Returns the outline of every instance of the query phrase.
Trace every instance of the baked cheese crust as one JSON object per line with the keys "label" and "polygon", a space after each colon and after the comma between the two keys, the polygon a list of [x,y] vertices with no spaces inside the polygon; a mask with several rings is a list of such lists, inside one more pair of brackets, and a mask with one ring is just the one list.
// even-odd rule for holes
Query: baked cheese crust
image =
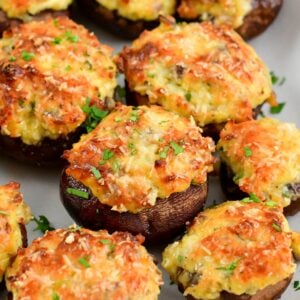
{"label": "baked cheese crust", "polygon": [[168,198],[172,193],[185,191],[192,184],[201,184],[207,181],[207,172],[212,171],[214,159],[212,155],[214,145],[212,139],[202,137],[201,129],[197,127],[192,119],[183,118],[158,106],[147,107],[143,106],[135,108],[121,105],[101,122],[95,130],[81,138],[80,142],[76,143],[71,150],[65,151],[64,156],[70,164],[66,171],[66,173],[87,186],[101,203],[111,206],[113,210],[122,211],[138,212],[147,207],[154,206],[158,198]]}
{"label": "baked cheese crust", "polygon": [[55,139],[61,136],[65,136],[74,131],[86,120],[86,113],[81,109],[89,98],[90,104],[107,111],[107,106],[111,101],[116,83],[116,68],[112,60],[112,49],[100,43],[95,36],[84,28],[65,17],[54,19],[49,19],[27,23],[14,27],[10,31],[6,31],[0,43],[0,120],[1,134],[21,138],[24,143],[37,145],[46,137]]}
{"label": "baked cheese crust", "polygon": [[176,0],[95,0],[100,4],[106,8],[110,10],[116,10],[118,15],[133,21],[144,20],[148,21],[157,20],[160,15],[171,15],[175,13]]}
{"label": "baked cheese crust", "polygon": [[31,16],[39,13],[46,10],[56,10],[54,11],[66,10],[72,2],[74,0],[0,0],[0,9],[6,13],[9,18],[16,18],[24,20],[30,20]]}
{"label": "baked cheese crust", "polygon": [[287,278],[294,273],[296,266],[293,261],[292,250],[292,235],[287,222],[281,210],[276,207],[269,207],[261,203],[245,203],[238,201],[231,201],[200,213],[182,239],[168,246],[164,251],[162,265],[170,275],[173,281],[182,285],[184,289],[184,295],[191,295],[196,299],[218,299],[222,291],[237,295],[247,294],[253,295],[266,287],[277,283]]}
{"label": "baked cheese crust", "polygon": [[157,28],[151,31],[146,31],[129,47],[124,48],[117,60],[120,71],[124,72],[127,81],[131,90],[141,95],[148,97],[150,103],[157,103],[184,116],[192,115],[200,126],[212,123],[222,123],[228,120],[244,121],[252,118],[252,109],[272,98],[272,85],[268,69],[257,55],[254,50],[241,39],[238,34],[226,26],[215,26],[207,22],[201,23],[185,23],[175,24],[173,19],[165,18],[163,23]]}
{"label": "baked cheese crust", "polygon": [[217,24],[226,24],[234,28],[236,28],[242,25],[245,16],[250,12],[252,7],[251,0],[186,0],[181,0],[178,9],[179,16],[185,19],[192,19],[210,20]]}
{"label": "baked cheese crust", "polygon": [[31,213],[29,207],[23,202],[23,198],[19,190],[20,186],[17,182],[11,182],[5,185],[0,186],[0,238],[1,242],[0,251],[0,281],[2,281],[4,273],[9,265],[11,258],[17,254],[17,250],[23,246],[22,231],[20,226],[27,224],[31,218]]}
{"label": "baked cheese crust", "polygon": [[105,230],[95,232],[85,229],[60,229],[53,231],[47,232],[45,236],[37,239],[27,248],[19,251],[15,261],[8,270],[6,276],[7,289],[12,292],[14,300],[27,299],[35,300],[48,299],[57,299],[72,300],[76,299],[85,300],[122,299],[139,300],[153,300],[157,299],[162,281],[161,273],[154,263],[152,258],[141,244],[144,239],[140,236],[135,237],[127,233],[115,233],[111,235]]}
{"label": "baked cheese crust", "polygon": [[250,121],[238,124],[232,122],[228,123],[222,132],[218,147],[220,154],[222,160],[231,168],[235,175],[234,180],[239,186],[241,190],[249,194],[253,193],[262,200],[271,200],[276,202],[283,206],[290,205],[292,194],[288,187],[291,184],[300,182],[300,130],[296,128],[294,124],[284,123],[277,120],[268,118],[264,118],[256,121]]}

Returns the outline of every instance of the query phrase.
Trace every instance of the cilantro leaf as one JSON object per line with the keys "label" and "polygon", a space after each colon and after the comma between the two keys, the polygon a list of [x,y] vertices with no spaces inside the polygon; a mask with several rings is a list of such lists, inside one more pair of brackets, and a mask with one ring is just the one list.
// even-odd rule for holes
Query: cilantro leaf
{"label": "cilantro leaf", "polygon": [[39,218],[37,218],[34,216],[32,220],[37,224],[37,227],[33,230],[35,231],[39,230],[43,233],[47,232],[45,231],[50,231],[55,230],[55,228],[51,226],[51,225],[49,221],[44,215],[40,215]]}

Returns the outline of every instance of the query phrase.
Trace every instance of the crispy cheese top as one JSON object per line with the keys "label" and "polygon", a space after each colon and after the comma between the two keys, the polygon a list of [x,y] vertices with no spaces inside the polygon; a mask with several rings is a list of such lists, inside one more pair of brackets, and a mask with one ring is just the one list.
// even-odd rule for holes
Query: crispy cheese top
{"label": "crispy cheese top", "polygon": [[183,118],[174,113],[169,112],[158,106],[147,107],[143,106],[136,108],[125,106],[120,106],[101,122],[95,130],[81,138],[80,142],[74,145],[73,149],[65,152],[64,157],[71,163],[65,172],[88,187],[101,203],[111,206],[113,210],[136,212],[156,204],[157,198],[166,198],[173,193],[185,191],[191,184],[201,184],[207,181],[207,172],[212,171],[214,158],[211,153],[215,149],[212,140],[201,136],[201,130],[195,124],[192,119]]}
{"label": "crispy cheese top", "polygon": [[146,31],[135,41],[131,47],[125,47],[118,59],[119,69],[125,73],[130,89],[142,95],[148,96],[150,103],[157,103],[184,116],[192,115],[200,126],[212,123],[221,123],[231,119],[239,121],[243,121],[252,118],[252,109],[270,98],[272,93],[272,86],[270,76],[267,68],[252,48],[248,45],[232,30],[225,26],[215,26],[207,22],[202,23],[178,24],[173,23],[172,19],[166,19],[159,27],[151,31]]}
{"label": "crispy cheese top", "polygon": [[300,183],[300,130],[296,128],[294,124],[284,123],[274,119],[266,118],[255,121],[250,121],[239,124],[228,123],[221,133],[221,138],[218,145],[220,151],[221,159],[231,168],[235,175],[234,180],[239,186],[241,190],[247,193],[253,193],[261,199],[266,200],[270,199],[284,206],[290,205],[292,195],[288,188],[288,184]]}
{"label": "crispy cheese top", "polygon": [[91,99],[90,103],[101,109],[107,109],[108,99],[113,96],[113,91],[116,84],[115,75],[116,69],[111,57],[112,49],[100,43],[95,36],[84,28],[65,17],[49,19],[37,22],[31,22],[17,26],[4,33],[4,37],[0,42],[0,120],[1,134],[13,137],[20,137],[25,144],[38,144],[43,138],[48,137],[54,139],[60,136],[64,136],[76,130],[86,119],[86,115],[82,110],[87,98]]}
{"label": "crispy cheese top", "polygon": [[128,233],[116,233],[109,235],[105,230],[96,232],[84,229],[72,230],[60,229],[46,233],[43,237],[37,239],[26,249],[20,250],[14,262],[6,274],[7,289],[12,292],[14,300],[26,299],[37,300],[41,299],[88,300],[123,299],[137,300],[141,299],[148,300],[156,300],[159,293],[159,287],[162,283],[161,273],[154,263],[152,258],[141,244],[142,237],[134,237]]}
{"label": "crispy cheese top", "polygon": [[163,254],[163,266],[169,273],[173,281],[183,285],[185,295],[191,295],[196,299],[218,299],[222,290],[237,295],[245,294],[252,295],[270,285],[275,284],[289,277],[295,270],[296,266],[293,262],[292,249],[292,234],[289,229],[287,222],[279,208],[273,207],[272,208],[260,203],[244,203],[237,201],[231,201],[200,213],[182,240],[176,242],[167,247]]}
{"label": "crispy cheese top", "polygon": [[181,0],[178,8],[178,12],[181,18],[190,19],[212,20],[216,24],[226,24],[234,28],[236,28],[242,25],[244,17],[250,12],[251,8],[251,0],[187,0]]}
{"label": "crispy cheese top", "polygon": [[35,15],[45,10],[53,10],[57,11],[62,10],[66,10],[73,0],[0,0],[0,9],[6,13],[9,18],[17,18],[25,20],[30,20],[30,15]]}
{"label": "crispy cheese top", "polygon": [[19,190],[20,184],[13,182],[10,183],[2,186],[0,186],[0,242],[1,240],[0,249],[0,281],[2,281],[3,276],[9,264],[11,258],[15,256],[19,248],[23,246],[22,237],[22,231],[19,224],[24,225],[28,223],[31,217],[30,208],[23,202],[23,198]]}
{"label": "crispy cheese top", "polygon": [[110,10],[116,10],[118,15],[131,20],[135,21],[140,20],[144,20],[149,21],[158,19],[160,15],[170,15],[174,14],[175,10],[176,0],[95,0],[99,3],[106,8]]}

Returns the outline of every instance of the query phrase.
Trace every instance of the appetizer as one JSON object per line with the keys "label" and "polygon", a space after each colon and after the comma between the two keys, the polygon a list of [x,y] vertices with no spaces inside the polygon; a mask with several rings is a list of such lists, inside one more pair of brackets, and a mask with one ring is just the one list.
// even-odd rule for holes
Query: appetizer
{"label": "appetizer", "polygon": [[221,181],[224,189],[230,199],[238,199],[242,196],[249,195],[254,195],[264,201],[273,201],[284,207],[290,205],[291,201],[295,201],[300,199],[300,130],[296,128],[293,124],[285,123],[269,118],[264,118],[259,120],[253,120],[238,124],[229,122],[222,131],[218,146],[222,163],[221,168]]}
{"label": "appetizer", "polygon": [[70,299],[77,300],[122,299],[140,300],[145,299],[157,299],[162,281],[162,277],[152,258],[141,244],[144,239],[140,236],[135,237],[128,233],[117,232],[110,235],[105,230],[96,232],[85,229],[70,228],[72,229],[60,229],[48,232],[42,237],[35,240],[28,248],[18,251],[18,255],[6,274],[6,283],[11,299],[17,300],[24,299]]}
{"label": "appetizer", "polygon": [[182,239],[171,244],[164,250],[162,265],[168,272],[173,282],[177,283],[187,299],[213,300],[218,299],[233,299],[237,300],[278,299],[288,285],[296,268],[293,257],[292,249],[298,249],[299,245],[293,242],[293,234],[299,239],[299,234],[291,231],[280,207],[247,201],[229,201],[218,206],[207,210],[197,216]]}
{"label": "appetizer", "polygon": [[203,21],[208,20],[216,24],[226,24],[235,29],[244,39],[249,39],[258,35],[264,31],[271,24],[278,14],[284,1],[282,0],[217,0],[219,1],[211,0],[180,0],[179,2],[178,13],[181,18],[187,20],[199,20]]}
{"label": "appetizer", "polygon": [[95,121],[106,115],[114,103],[112,98],[116,84],[116,68],[112,60],[112,49],[100,43],[94,35],[81,26],[76,24],[65,16],[54,19],[48,19],[21,24],[5,32],[0,42],[0,147],[6,153],[16,159],[38,164],[51,164],[57,162],[65,149],[71,148],[72,143],[78,140],[80,135],[83,131],[82,125],[87,122],[88,129],[95,127]]}
{"label": "appetizer", "polygon": [[30,221],[31,217],[31,213],[29,207],[24,203],[23,198],[19,190],[20,186],[17,182],[11,182],[7,184],[0,186],[0,238],[1,242],[0,257],[0,282],[2,281],[4,273],[9,265],[11,259],[16,255],[19,248],[27,246],[27,237],[25,225]]}
{"label": "appetizer", "polygon": [[200,128],[196,126],[193,120],[181,117],[158,106],[149,106],[133,107],[120,105],[91,132],[81,138],[80,142],[74,144],[71,150],[65,151],[64,157],[69,163],[63,172],[61,180],[61,194],[63,203],[75,221],[84,226],[93,229],[105,228],[110,231],[128,231],[134,234],[140,233],[145,236],[147,242],[158,242],[175,235],[185,227],[186,221],[191,220],[203,207],[207,194],[207,173],[212,171],[214,159],[212,155],[214,145],[212,139],[202,137]]}
{"label": "appetizer", "polygon": [[150,29],[156,27],[159,23],[159,17],[162,15],[171,15],[175,13],[177,0],[121,0],[77,0],[79,6],[86,12],[88,16],[93,18],[96,22],[100,23],[103,27],[120,36],[123,38],[132,39],[138,37],[141,32],[146,29]]}
{"label": "appetizer", "polygon": [[56,17],[60,15],[69,15],[68,8],[73,0],[9,0],[0,0],[0,35],[2,35],[3,31],[10,27],[10,26],[18,24],[25,21],[37,20],[46,17]]}
{"label": "appetizer", "polygon": [[127,82],[129,101],[133,99],[138,103],[158,104],[183,116],[193,116],[200,127],[204,127],[204,134],[217,137],[225,121],[232,120],[239,122],[251,119],[253,114],[257,114],[257,110],[266,100],[276,105],[272,91],[271,78],[268,69],[252,48],[243,41],[238,34],[226,26],[216,26],[208,22],[198,23],[184,23],[176,24],[173,18],[164,18],[160,26],[152,31],[146,31],[129,47],[125,47],[117,59],[119,70],[124,73]]}

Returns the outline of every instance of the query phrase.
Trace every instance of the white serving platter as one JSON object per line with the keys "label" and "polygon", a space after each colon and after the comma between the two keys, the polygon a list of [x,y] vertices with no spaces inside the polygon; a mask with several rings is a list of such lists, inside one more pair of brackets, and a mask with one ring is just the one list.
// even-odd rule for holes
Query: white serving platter
{"label": "white serving platter", "polygon": [[[280,102],[286,102],[284,110],[276,117],[283,121],[292,122],[297,124],[300,129],[300,27],[299,22],[300,0],[286,0],[279,16],[271,27],[264,33],[250,42],[269,67],[269,69],[275,72],[278,76],[287,78],[285,82],[282,86],[274,86]],[[45,167],[35,167],[21,164],[6,157],[0,157],[0,185],[12,181],[16,181],[21,183],[21,190],[26,201],[30,206],[34,215],[45,215],[56,229],[66,227],[74,223],[65,210],[60,201],[59,194],[59,182],[61,170],[58,168],[52,169]],[[78,21],[84,24],[90,29],[95,32],[101,41],[113,47],[117,53],[128,41],[117,38],[102,30],[90,22],[87,18],[80,16]],[[171,285],[168,276],[164,273],[164,282],[159,299],[162,300],[175,300],[184,299],[175,285]],[[209,202],[225,200],[219,186],[218,178],[211,178],[210,183]],[[300,291],[296,292],[291,284],[282,297],[281,300],[300,300]],[[288,218],[292,229],[300,231],[300,212],[299,214]],[[27,228],[30,242],[40,234],[34,230],[35,224],[31,223]],[[164,246],[162,244],[159,248],[149,249],[160,261],[160,253]],[[300,265],[292,281],[296,280],[300,280]],[[0,299],[5,299],[5,295],[0,293]]]}

